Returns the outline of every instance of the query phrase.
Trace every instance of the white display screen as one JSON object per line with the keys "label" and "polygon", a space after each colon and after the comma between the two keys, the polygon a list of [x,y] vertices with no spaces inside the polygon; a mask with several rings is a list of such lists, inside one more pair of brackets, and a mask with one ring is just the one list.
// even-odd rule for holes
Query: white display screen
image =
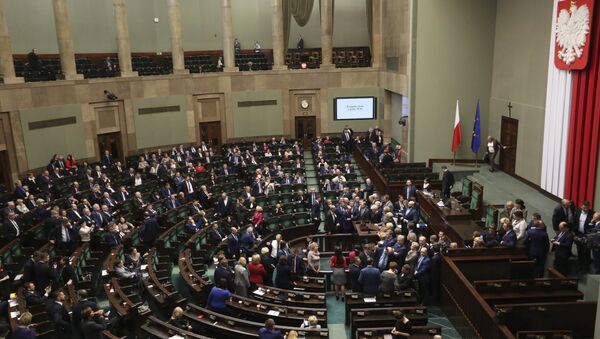
{"label": "white display screen", "polygon": [[334,99],[334,116],[335,120],[371,120],[376,118],[376,97],[349,97],[343,98],[339,97]]}

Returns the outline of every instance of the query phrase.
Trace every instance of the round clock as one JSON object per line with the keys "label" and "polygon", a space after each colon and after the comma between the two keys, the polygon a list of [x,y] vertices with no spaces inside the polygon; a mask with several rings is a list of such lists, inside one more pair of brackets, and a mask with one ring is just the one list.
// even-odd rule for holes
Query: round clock
{"label": "round clock", "polygon": [[300,104],[303,109],[307,109],[309,107],[309,103],[308,100],[305,99],[301,101]]}

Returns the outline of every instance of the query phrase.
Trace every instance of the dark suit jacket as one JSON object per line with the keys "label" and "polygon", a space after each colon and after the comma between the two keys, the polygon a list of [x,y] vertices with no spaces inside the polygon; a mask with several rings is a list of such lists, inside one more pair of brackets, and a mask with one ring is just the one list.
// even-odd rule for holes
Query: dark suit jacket
{"label": "dark suit jacket", "polygon": [[325,231],[328,232],[334,233],[335,232],[337,227],[336,224],[338,223],[337,218],[334,218],[334,212],[330,211],[328,211],[325,215]]}
{"label": "dark suit jacket", "polygon": [[221,198],[220,197],[218,201],[217,212],[221,215],[227,215],[231,212],[231,208],[233,204],[233,199],[228,197],[227,204],[225,204],[225,201]]}
{"label": "dark suit jacket", "polygon": [[40,305],[46,303],[48,299],[47,299],[43,293],[36,291],[25,290],[24,293],[25,300],[28,308],[29,307],[36,305]]}
{"label": "dark suit jacket", "polygon": [[[587,214],[584,224],[584,234],[586,234],[590,232],[594,227],[594,225],[590,223],[594,213],[594,211],[593,210],[589,210]],[[582,213],[581,209],[577,209],[575,214],[574,217],[574,223],[575,223],[573,231],[579,236],[583,235],[579,230],[579,220]]]}
{"label": "dark suit jacket", "polygon": [[[571,255],[571,248],[573,244],[573,240],[574,236],[571,231],[567,231],[559,240],[559,245],[553,245],[552,250],[555,251],[555,257],[565,259],[569,258]],[[555,240],[559,238],[560,232],[552,239]]]}
{"label": "dark suit jacket", "polygon": [[543,230],[535,228],[532,228],[526,232],[525,243],[528,249],[529,257],[532,258],[545,258],[549,250],[549,240],[547,232]]}
{"label": "dark suit jacket", "polygon": [[514,248],[516,245],[516,235],[514,231],[514,230],[511,229],[511,230],[505,233],[502,239],[502,245],[509,248]]}
{"label": "dark suit jacket", "polygon": [[[552,218],[552,225],[554,230],[557,231],[558,229],[558,225],[562,222],[568,222],[568,216],[566,215],[562,205],[558,205],[553,211]],[[571,209],[574,221],[576,220],[575,218],[576,212],[573,205],[572,204],[570,209]],[[572,231],[574,225],[570,224],[569,223],[569,227]]]}
{"label": "dark suit jacket", "polygon": [[227,238],[228,251],[231,256],[235,256],[239,255],[240,249],[240,245],[239,234],[234,237],[231,233]]}
{"label": "dark suit jacket", "polygon": [[96,302],[92,301],[88,299],[83,299],[79,301],[72,307],[72,318],[74,326],[80,326],[82,322],[82,317],[81,313],[84,309],[88,307],[92,308],[93,311],[97,311],[99,308]]}
{"label": "dark suit jacket", "polygon": [[431,280],[431,259],[427,256],[423,257],[423,258],[420,264],[419,265],[419,260],[421,260],[421,256],[419,256],[415,262],[415,277],[421,282],[425,283],[429,283]]}
{"label": "dark suit jacket", "polygon": [[277,267],[277,271],[275,279],[275,283],[276,287],[284,289],[290,289],[291,283],[291,273],[290,266],[286,264],[278,264]]}
{"label": "dark suit jacket", "polygon": [[415,224],[418,223],[419,219],[419,213],[417,209],[417,208],[414,207],[409,210],[408,208],[403,211],[404,217],[404,218],[408,220],[408,222],[411,222]]}
{"label": "dark suit jacket", "polygon": [[451,185],[452,187],[455,183],[454,175],[449,171],[444,171],[442,177],[442,193],[450,191]]}
{"label": "dark suit jacket", "polygon": [[257,242],[257,239],[252,237],[246,233],[242,236],[242,237],[240,241],[240,247],[244,252],[249,253],[247,252],[252,252],[254,248],[254,246]]}
{"label": "dark suit jacket", "polygon": [[368,294],[375,295],[378,293],[381,276],[380,270],[377,268],[371,266],[367,266],[361,270],[359,276],[358,281],[364,294]]}
{"label": "dark suit jacket", "polygon": [[71,319],[68,312],[66,311],[65,307],[61,305],[54,301],[52,301],[48,307],[48,313],[52,322],[53,322],[55,326],[55,330],[59,337],[69,337],[71,330]]}
{"label": "dark suit jacket", "polygon": [[224,279],[227,283],[227,288],[232,291],[234,290],[234,285],[232,277],[232,273],[227,269],[224,268],[219,265],[215,269],[214,273],[214,277],[213,278],[215,282],[216,283],[222,279]]}
{"label": "dark suit jacket", "polygon": [[152,245],[159,235],[160,231],[160,227],[156,219],[157,218],[147,218],[143,223],[140,228],[139,232],[140,238],[145,245]]}
{"label": "dark suit jacket", "polygon": [[[3,225],[4,231],[3,229],[4,234],[4,238],[9,241],[15,239],[17,236],[17,231],[11,222],[7,220],[5,220]],[[24,232],[23,228],[19,224],[19,222],[15,220],[18,226],[20,235]]]}
{"label": "dark suit jacket", "polygon": [[289,256],[288,259],[288,263],[293,278],[296,279],[300,277],[303,277],[306,273],[306,269],[303,258],[299,255],[295,255],[297,256]]}
{"label": "dark suit jacket", "polygon": [[89,339],[103,339],[102,331],[107,330],[107,325],[105,321],[104,317],[100,317],[98,321],[96,321],[93,319],[85,321],[81,324],[81,332],[84,338]]}
{"label": "dark suit jacket", "polygon": [[348,285],[353,292],[360,292],[361,290],[360,285],[358,281],[361,269],[361,267],[353,264],[348,267],[347,280],[348,278]]}
{"label": "dark suit jacket", "polygon": [[415,279],[412,273],[413,272],[410,272],[404,275],[403,276],[400,272],[398,275],[397,282],[398,288],[399,290],[403,290],[414,289],[414,279]]}
{"label": "dark suit jacket", "polygon": [[[411,185],[411,187],[410,188],[404,187],[403,188],[401,192],[407,200],[414,197],[416,198],[416,189],[415,185]],[[408,188],[408,192],[407,190]]]}

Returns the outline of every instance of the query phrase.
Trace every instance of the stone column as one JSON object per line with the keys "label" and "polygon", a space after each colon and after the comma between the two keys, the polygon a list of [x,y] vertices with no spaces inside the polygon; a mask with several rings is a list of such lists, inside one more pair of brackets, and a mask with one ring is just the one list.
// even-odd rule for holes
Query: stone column
{"label": "stone column", "polygon": [[170,32],[171,46],[173,69],[173,74],[186,74],[190,71],[184,68],[184,54],[182,42],[181,23],[181,17],[179,0],[167,0]]}
{"label": "stone column", "polygon": [[321,68],[333,68],[334,66],[332,62],[332,50],[333,12],[332,0],[321,0],[320,14],[321,20]]}
{"label": "stone column", "polygon": [[18,83],[24,82],[24,78],[17,78],[15,74],[14,64],[11,44],[10,37],[8,33],[7,24],[5,19],[4,6],[4,0],[0,0],[0,76],[5,84]]}
{"label": "stone column", "polygon": [[129,35],[128,24],[127,9],[125,0],[113,0],[116,27],[119,65],[121,77],[133,77],[138,75],[138,72],[133,72],[132,67],[131,52]]}
{"label": "stone column", "polygon": [[382,14],[383,0],[372,0],[372,44],[371,49],[372,59],[371,63],[373,68],[378,68],[382,67],[382,47],[383,42],[382,37],[382,31],[381,27],[382,21]]}
{"label": "stone column", "polygon": [[235,65],[235,59],[233,41],[233,27],[231,9],[231,0],[222,0],[222,10],[223,32],[223,49],[224,71],[229,72],[238,71],[239,69]]}
{"label": "stone column", "polygon": [[287,68],[284,62],[284,49],[285,51],[283,32],[283,19],[282,0],[271,0],[272,12],[272,30],[273,62],[273,70],[282,70]]}
{"label": "stone column", "polygon": [[74,80],[83,79],[83,75],[77,74],[76,70],[75,57],[73,47],[73,43],[69,19],[67,0],[53,0],[53,7],[55,22],[56,32],[62,72],[65,80]]}

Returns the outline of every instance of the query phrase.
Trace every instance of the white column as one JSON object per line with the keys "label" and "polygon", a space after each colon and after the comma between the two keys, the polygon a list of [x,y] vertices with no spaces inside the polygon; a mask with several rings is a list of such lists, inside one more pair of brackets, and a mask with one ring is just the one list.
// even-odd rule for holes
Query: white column
{"label": "white column", "polygon": [[179,0],[167,0],[168,8],[169,21],[171,44],[171,48],[173,68],[173,74],[186,74],[190,71],[184,68],[184,52],[182,43],[181,22],[181,17]]}
{"label": "white column", "polygon": [[272,10],[272,28],[273,62],[273,70],[279,70],[288,69],[284,63],[284,49],[285,51],[283,32],[283,17],[282,0],[271,0]]}
{"label": "white column", "polygon": [[129,35],[128,24],[127,9],[125,0],[113,0],[116,27],[119,65],[121,77],[133,77],[138,75],[138,73],[132,70],[131,52]]}
{"label": "white column", "polygon": [[53,7],[57,39],[60,56],[61,68],[65,80],[74,80],[83,79],[83,75],[76,73],[75,57],[74,53],[72,36],[70,26],[67,1],[65,0],[53,0]]}
{"label": "white column", "polygon": [[5,84],[18,83],[24,82],[24,78],[17,78],[15,72],[10,37],[8,33],[7,24],[5,19],[4,6],[4,0],[0,0],[0,76]]}
{"label": "white column", "polygon": [[222,10],[223,32],[223,47],[224,71],[227,72],[239,71],[238,67],[235,66],[235,61],[233,41],[233,27],[231,9],[231,0],[222,0]]}
{"label": "white column", "polygon": [[333,20],[333,8],[332,0],[321,0],[320,14],[321,20],[321,68],[333,68],[334,66],[332,62],[332,38],[333,26],[332,28]]}

